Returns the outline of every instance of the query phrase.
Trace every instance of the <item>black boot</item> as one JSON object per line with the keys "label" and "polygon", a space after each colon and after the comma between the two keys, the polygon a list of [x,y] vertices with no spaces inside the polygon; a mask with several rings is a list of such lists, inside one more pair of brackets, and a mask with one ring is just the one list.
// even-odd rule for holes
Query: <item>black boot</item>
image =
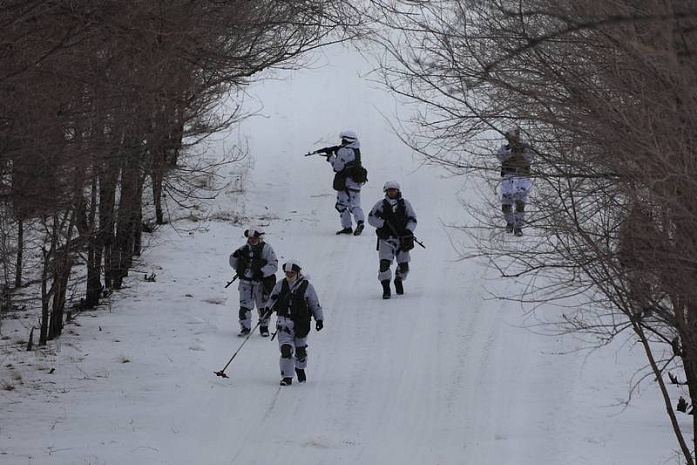
{"label": "black boot", "polygon": [[524,236],[523,235],[523,233],[522,229],[523,228],[517,227],[515,228],[514,229],[514,235],[518,237]]}
{"label": "black boot", "polygon": [[348,228],[344,228],[336,232],[336,235],[347,234],[352,234],[353,230],[351,227],[346,227]]}
{"label": "black boot", "polygon": [[383,280],[381,282],[383,289],[383,293],[382,298],[385,299],[390,299],[391,295],[390,282],[389,280]]}
{"label": "black boot", "polygon": [[268,337],[269,335],[269,333],[268,326],[260,326],[260,333],[262,337]]}
{"label": "black boot", "polygon": [[362,232],[364,229],[364,223],[361,221],[360,223],[359,221],[354,232],[353,233],[354,236],[359,236]]}
{"label": "black boot", "polygon": [[290,377],[285,377],[280,381],[280,385],[283,386],[287,386],[292,385],[292,380],[294,380]]}
{"label": "black boot", "polygon": [[402,295],[404,294],[403,283],[401,279],[396,279],[394,280],[395,290],[397,295]]}
{"label": "black boot", "polygon": [[506,232],[509,233],[513,233],[514,229],[514,227],[513,223],[507,223],[506,226]]}
{"label": "black boot", "polygon": [[306,381],[306,375],[304,369],[296,368],[295,369],[295,370],[297,377],[299,383],[305,383]]}

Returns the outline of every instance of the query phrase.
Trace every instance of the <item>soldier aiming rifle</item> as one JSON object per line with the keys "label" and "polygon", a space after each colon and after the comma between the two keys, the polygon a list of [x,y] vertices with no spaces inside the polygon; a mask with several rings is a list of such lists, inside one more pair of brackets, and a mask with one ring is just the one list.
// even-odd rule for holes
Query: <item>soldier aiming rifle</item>
{"label": "soldier aiming rifle", "polygon": [[[305,155],[307,156],[317,154],[324,156],[331,165],[335,174],[332,186],[337,193],[335,208],[339,212],[342,229],[336,232],[337,235],[350,234],[357,236],[361,234],[364,229],[364,214],[360,204],[360,193],[362,186],[367,180],[367,172],[361,162],[360,145],[355,132],[350,130],[340,132],[341,144],[337,146],[325,147]],[[353,227],[352,214],[356,224],[355,231]]]}

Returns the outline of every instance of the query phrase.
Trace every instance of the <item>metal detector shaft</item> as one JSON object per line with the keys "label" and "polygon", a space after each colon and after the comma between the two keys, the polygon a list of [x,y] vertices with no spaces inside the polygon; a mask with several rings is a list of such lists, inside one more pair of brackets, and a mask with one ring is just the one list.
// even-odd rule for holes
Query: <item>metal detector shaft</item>
{"label": "metal detector shaft", "polygon": [[240,277],[236,274],[231,281],[226,284],[225,287],[226,289]]}
{"label": "metal detector shaft", "polygon": [[260,320],[250,331],[249,333],[227,363],[222,370],[213,372],[218,376],[225,378],[229,378],[225,373],[225,371],[233,360],[237,355],[245,344],[250,338],[253,333],[254,333],[261,323]]}

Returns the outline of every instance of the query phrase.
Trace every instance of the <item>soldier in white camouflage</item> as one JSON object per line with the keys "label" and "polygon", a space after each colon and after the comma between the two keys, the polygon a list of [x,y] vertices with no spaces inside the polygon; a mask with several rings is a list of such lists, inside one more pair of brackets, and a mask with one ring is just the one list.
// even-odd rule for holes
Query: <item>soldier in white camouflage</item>
{"label": "soldier in white camouflage", "polygon": [[409,273],[410,251],[414,246],[414,238],[413,233],[417,224],[416,214],[409,201],[402,197],[400,186],[396,181],[389,181],[384,184],[385,197],[374,205],[368,216],[368,221],[371,226],[375,227],[378,238],[379,268],[378,277],[383,289],[383,299],[389,299],[391,295],[390,282],[392,278],[391,265],[396,259],[396,265],[394,284],[396,293],[400,295],[404,293],[403,283]]}
{"label": "soldier in white camouflage", "polygon": [[[363,182],[357,181],[354,177],[352,168],[360,159],[360,144],[356,134],[352,129],[340,132],[341,145],[330,149],[335,149],[328,153],[327,160],[332,166],[335,173],[333,186],[337,193],[336,209],[339,213],[342,229],[335,234],[347,234],[360,235],[364,229],[364,213],[361,207],[360,193]],[[352,229],[352,214],[356,224],[356,229]]]}
{"label": "soldier in white camouflage", "polygon": [[517,236],[523,236],[522,228],[525,218],[525,208],[531,184],[531,162],[533,158],[529,143],[521,139],[519,127],[505,132],[507,143],[501,146],[496,155],[501,164],[501,199],[502,209],[506,223],[506,232],[513,233]]}
{"label": "soldier in white camouflage", "polygon": [[252,309],[256,306],[259,317],[260,334],[264,337],[269,336],[268,323],[268,318],[263,318],[263,312],[270,293],[276,282],[275,274],[278,269],[278,262],[275,252],[272,247],[263,240],[264,230],[260,227],[252,227],[243,232],[248,242],[233,252],[229,258],[229,265],[236,270],[239,281],[238,287],[240,307],[239,312],[240,336],[246,336],[251,332]]}
{"label": "soldier in white camouflage", "polygon": [[316,332],[323,329],[324,314],[314,287],[309,281],[309,276],[303,274],[301,265],[295,260],[291,259],[283,265],[285,277],[275,285],[268,300],[266,312],[267,318],[275,311],[277,317],[276,326],[279,348],[281,354],[279,364],[282,378],[280,384],[284,386],[292,385],[294,375],[300,383],[306,382],[307,352],[307,341],[311,326],[311,321],[314,317]]}

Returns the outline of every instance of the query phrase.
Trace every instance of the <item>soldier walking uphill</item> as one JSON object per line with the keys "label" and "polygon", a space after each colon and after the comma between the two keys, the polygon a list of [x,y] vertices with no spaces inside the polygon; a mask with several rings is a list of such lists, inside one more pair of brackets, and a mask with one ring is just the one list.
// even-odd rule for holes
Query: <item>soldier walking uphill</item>
{"label": "soldier walking uphill", "polygon": [[[531,185],[530,174],[530,166],[532,159],[529,144],[520,138],[520,128],[515,128],[504,133],[507,141],[497,152],[497,157],[501,164],[501,199],[502,209],[506,223],[506,232],[513,233],[517,236],[523,236],[522,227],[524,222],[525,210],[528,194]],[[512,209],[515,204],[515,211]]]}
{"label": "soldier walking uphill", "polygon": [[[340,132],[341,146],[331,147],[319,150],[327,155],[327,161],[331,164],[335,174],[333,187],[337,192],[337,199],[335,207],[339,213],[342,229],[335,234],[353,234],[357,236],[361,234],[364,228],[364,213],[360,205],[360,190],[366,180],[353,168],[360,167],[360,145],[356,133],[350,129]],[[352,230],[352,221],[351,214],[356,222],[356,230]],[[364,170],[362,176],[366,175]]]}
{"label": "soldier walking uphill", "polygon": [[305,371],[307,364],[307,338],[310,331],[311,317],[315,318],[315,330],[320,331],[323,327],[323,311],[319,303],[315,289],[309,281],[309,277],[302,274],[302,268],[296,260],[290,260],[282,266],[286,277],[274,286],[267,304],[266,319],[275,311],[277,315],[277,330],[279,347],[281,354],[279,363],[282,379],[280,383],[283,386],[291,385],[295,373],[299,383],[304,383],[306,379]]}
{"label": "soldier walking uphill", "polygon": [[239,298],[240,304],[239,315],[240,331],[239,336],[246,336],[251,332],[252,310],[256,306],[260,321],[260,334],[264,337],[269,336],[268,325],[268,317],[263,317],[263,313],[268,297],[276,282],[275,274],[278,268],[278,260],[272,247],[263,241],[264,230],[259,227],[254,227],[246,230],[244,234],[247,239],[247,243],[233,252],[229,259],[230,266],[235,269],[239,278]]}
{"label": "soldier walking uphill", "polygon": [[391,295],[390,282],[392,276],[390,268],[392,261],[396,259],[397,265],[395,272],[394,286],[397,294],[404,294],[403,283],[409,273],[410,251],[414,246],[414,238],[413,233],[416,227],[417,221],[416,215],[410,203],[402,197],[399,184],[393,181],[388,181],[384,185],[385,198],[376,203],[369,214],[368,221],[371,226],[375,227],[378,238],[379,266],[378,278],[383,288],[383,299],[389,299]]}

